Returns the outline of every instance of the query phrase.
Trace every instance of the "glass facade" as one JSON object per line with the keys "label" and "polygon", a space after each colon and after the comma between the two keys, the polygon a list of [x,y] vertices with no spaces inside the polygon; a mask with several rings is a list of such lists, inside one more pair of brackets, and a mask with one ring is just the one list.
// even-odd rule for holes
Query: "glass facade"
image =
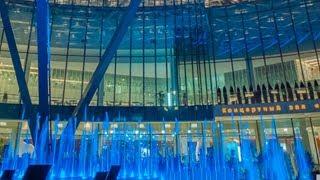
{"label": "glass facade", "polygon": [[[84,131],[89,133],[92,129],[99,128],[99,146],[111,146],[110,142],[115,140],[114,137],[118,137],[119,142],[125,134],[132,135],[137,139],[144,142],[144,146],[148,147],[151,142],[165,143],[167,150],[162,150],[175,154],[178,150],[180,154],[188,155],[187,146],[187,141],[196,143],[202,140],[204,133],[206,136],[206,146],[209,147],[213,140],[212,133],[214,133],[212,122],[203,122],[183,122],[179,123],[171,122],[167,122],[163,123],[159,122],[142,122],[110,123],[108,130],[107,137],[102,127],[102,123],[82,122],[76,132],[76,138],[79,142]],[[276,121],[276,131],[278,138],[280,144],[293,160],[293,145],[295,135],[299,133],[302,137],[305,148],[310,154],[314,163],[319,165],[320,149],[320,125],[318,117],[307,118],[303,117],[293,118],[282,118]],[[270,138],[272,135],[271,119],[266,119],[262,122],[251,118],[240,123],[244,124],[248,123],[248,127],[246,130],[249,134],[250,139],[259,153],[264,145],[264,138]],[[31,137],[26,122],[10,120],[8,121],[4,120],[0,122],[1,137],[0,135],[0,149],[4,148],[5,145],[10,143],[9,141],[16,138],[26,139]],[[224,119],[220,118],[216,120],[218,125],[223,126],[223,128],[225,146],[232,146],[233,143],[239,144],[240,130],[236,122],[229,119]],[[53,130],[59,137],[61,134],[66,125],[66,121],[62,121],[57,125],[53,125]],[[175,130],[178,126],[181,129],[179,134],[175,134]],[[132,138],[131,141],[122,143],[129,143],[136,140]],[[108,138],[103,142],[102,138]],[[148,131],[151,127],[152,132]]]}
{"label": "glass facade", "polygon": [[[220,6],[204,6],[205,2],[199,1],[161,1],[144,1],[141,5],[134,21],[131,25],[110,65],[91,105],[108,106],[150,106],[183,105],[205,105],[218,103],[217,89],[225,87],[229,91],[230,87],[242,90],[242,86],[250,87],[264,84],[273,86],[277,84],[289,82],[293,88],[295,82],[312,82],[319,79],[319,54],[320,38],[318,30],[320,28],[319,13],[320,2],[316,0],[255,1],[236,4],[227,4]],[[117,1],[51,1],[51,104],[58,105],[74,105],[78,102],[118,24],[125,9],[118,7],[107,7],[114,2],[120,6],[127,2]],[[9,1],[9,12],[23,67],[33,103],[38,103],[37,57],[35,9],[33,1]],[[0,95],[8,94],[8,103],[19,103],[19,92],[3,28],[1,28],[0,41]]]}
{"label": "glass facade", "polygon": [[[176,157],[183,165],[207,161],[197,159],[202,152],[208,160],[213,153],[208,151],[214,148],[223,149],[222,156],[230,163],[231,153],[238,152],[237,161],[241,162],[243,150],[241,143],[248,140],[256,151],[254,155],[254,161],[259,159],[268,145],[266,139],[278,141],[293,167],[292,177],[299,177],[294,153],[296,140],[301,139],[314,164],[320,165],[320,87],[320,0],[144,0],[141,4],[106,72],[98,89],[88,108],[84,108],[83,117],[69,117],[75,107],[83,96],[84,92],[130,1],[124,0],[50,0],[50,104],[50,114],[40,129],[40,117],[25,117],[24,107],[19,105],[21,102],[19,90],[2,22],[0,26],[0,162],[5,164],[4,150],[13,150],[12,154],[19,155],[20,143],[39,145],[32,140],[27,119],[37,121],[37,127],[31,129],[42,136],[41,141],[49,137],[48,147],[59,148],[59,152],[64,153],[63,140],[72,145],[72,153],[65,157],[86,157],[93,164],[90,157],[96,158],[94,153],[104,156],[104,152],[111,152],[110,158],[105,162],[133,162],[132,158],[142,167],[141,160],[147,157]],[[33,104],[37,105],[39,100],[38,77],[37,16],[34,0],[6,0],[18,50]],[[149,164],[162,165],[150,158]],[[60,161],[64,162],[64,155],[59,155]],[[203,148],[200,154],[194,147]],[[81,124],[76,127],[73,120]],[[134,153],[141,157],[132,157]],[[39,107],[33,106],[35,112]]]}

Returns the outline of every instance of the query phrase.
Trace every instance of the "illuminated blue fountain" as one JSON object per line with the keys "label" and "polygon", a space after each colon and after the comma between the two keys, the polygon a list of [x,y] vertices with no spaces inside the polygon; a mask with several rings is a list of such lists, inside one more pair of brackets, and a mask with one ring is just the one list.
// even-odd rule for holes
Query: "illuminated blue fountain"
{"label": "illuminated blue fountain", "polygon": [[[116,124],[122,128],[114,127],[115,123],[110,123],[107,113],[102,124],[94,123],[94,118],[90,121],[84,123],[80,138],[74,135],[73,126],[69,126],[58,136],[59,116],[52,123],[52,138],[48,138],[48,129],[44,128],[38,137],[34,153],[25,153],[21,155],[15,145],[14,137],[12,138],[5,153],[5,157],[2,163],[1,171],[8,169],[14,169],[16,178],[22,177],[29,164],[51,164],[50,178],[93,178],[97,172],[110,170],[111,165],[121,165],[119,179],[229,179],[312,179],[312,169],[311,160],[304,148],[299,132],[295,133],[294,155],[295,159],[294,165],[289,161],[289,156],[279,144],[274,119],[271,126],[272,131],[271,136],[261,133],[263,148],[258,152],[254,143],[250,138],[249,123],[241,120],[235,122],[232,116],[232,125],[234,140],[227,140],[223,124],[205,120],[202,123],[202,131],[187,128],[187,134],[181,131],[180,124],[176,118],[172,133],[167,132],[165,120],[160,124],[160,132],[155,130],[150,123],[143,127],[146,131],[140,131],[142,122],[137,122],[138,127],[130,127],[125,119]],[[23,139],[24,144],[31,145],[28,141],[29,136]],[[193,133],[201,134],[195,142]],[[168,137],[175,142],[174,148],[169,142]],[[263,132],[265,128],[264,121],[260,120]],[[51,141],[50,152],[47,144]],[[71,124],[75,119],[68,119]],[[206,131],[210,125],[211,132]],[[292,166],[296,167],[296,172]]]}

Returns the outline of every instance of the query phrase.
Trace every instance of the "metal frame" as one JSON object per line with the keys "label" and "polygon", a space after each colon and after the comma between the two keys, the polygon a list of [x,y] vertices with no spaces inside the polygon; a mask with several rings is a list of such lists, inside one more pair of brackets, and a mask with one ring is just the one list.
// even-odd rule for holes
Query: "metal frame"
{"label": "metal frame", "polygon": [[[97,95],[97,106],[103,106],[104,102],[103,104],[104,98],[104,85],[105,77],[103,77],[103,80],[102,78],[99,88],[98,86]],[[101,61],[102,53],[102,46],[103,38],[103,34],[104,20],[105,14],[104,12],[101,16],[100,25],[101,23],[100,29],[99,46],[99,57]],[[106,1],[103,1],[103,5],[101,6],[104,6],[105,2]]]}
{"label": "metal frame", "polygon": [[252,59],[253,58],[249,56],[247,40],[246,29],[244,23],[243,11],[242,10],[240,11],[241,21],[242,31],[244,39],[245,49],[245,59],[247,71],[248,80],[249,84],[249,86],[251,86],[255,89],[256,89],[256,85],[254,77],[254,69]]}
{"label": "metal frame", "polygon": [[194,33],[196,40],[195,45],[196,47],[194,48],[196,53],[191,55],[195,56],[195,64],[196,68],[195,69],[198,80],[197,78],[197,82],[198,81],[196,86],[194,86],[198,89],[196,89],[196,93],[200,92],[199,93],[199,104],[202,105],[203,105],[203,92],[202,81],[201,68],[201,64],[202,58],[200,54],[201,52],[199,42],[199,29],[203,27],[201,27],[201,22],[199,22],[198,17],[200,13],[199,13],[198,9],[199,3],[198,5],[198,0],[195,0],[193,5],[195,20],[195,28],[196,28],[194,32],[195,34]]}
{"label": "metal frame", "polygon": [[[209,105],[209,96],[208,91],[211,91],[210,86],[209,88],[207,74],[209,75],[209,70],[207,73],[207,66],[209,65],[211,65],[206,63],[207,59],[207,55],[206,57],[207,52],[208,52],[206,47],[207,45],[205,37],[206,34],[208,29],[208,25],[207,21],[204,20],[203,15],[207,16],[204,5],[204,1],[201,1],[199,4],[200,8],[201,8],[199,13],[200,19],[200,25],[204,30],[201,35],[200,37],[203,42],[202,43],[200,47],[200,51],[203,63],[200,63],[200,74],[203,73],[203,80],[201,81],[204,81],[205,91],[204,89],[205,100],[204,105]],[[203,72],[202,71],[203,69]]]}
{"label": "metal frame", "polygon": [[[193,52],[189,53],[188,56],[189,56],[191,61],[188,63],[191,63],[191,67],[192,85],[193,103],[189,103],[192,105],[198,104],[197,103],[196,98],[195,83],[194,78],[195,80],[194,73],[194,61]],[[190,30],[192,28],[191,15],[192,13],[191,8],[188,7],[187,9],[188,15],[188,24],[187,26],[189,30],[189,43],[188,47],[190,51],[192,48],[192,38],[191,40],[192,34]],[[188,5],[192,3],[193,1],[193,4],[195,0],[188,0],[187,2]]]}
{"label": "metal frame", "polygon": [[279,51],[279,55],[281,62],[283,76],[285,83],[288,80],[285,67],[284,64],[283,51],[281,45],[279,30],[277,20],[275,13],[274,4],[274,0],[272,0],[271,3],[271,8],[272,8],[271,10],[272,14],[271,12],[271,17],[273,21],[272,23],[273,23],[275,30],[275,34],[277,42],[278,49]]}
{"label": "metal frame", "polygon": [[49,9],[50,9],[48,0],[36,0],[36,9],[37,17],[36,15],[37,24],[36,28],[37,32],[37,36],[38,58],[38,78],[39,84],[38,82],[39,103],[40,125],[39,129],[41,130],[43,124],[46,119],[49,115],[50,103],[50,88],[49,84],[50,80],[50,37]]}
{"label": "metal frame", "polygon": [[[154,103],[156,107],[158,105],[157,100],[157,94],[158,90],[157,83],[157,58],[158,60],[157,55],[157,23],[156,18],[157,16],[155,12],[154,11],[152,15],[154,19],[153,20],[153,25],[154,35],[153,33],[154,39],[154,78],[155,76],[154,85]],[[153,0],[154,6],[156,5],[156,0]]]}
{"label": "metal frame", "polygon": [[[128,7],[127,11],[126,12],[122,17],[118,27],[117,28],[101,59],[95,71],[92,76],[92,77],[85,90],[82,97],[79,102],[77,106],[74,110],[72,115],[75,116],[79,116],[86,106],[88,106],[101,82],[107,69],[121,42],[130,24],[133,20],[138,9],[141,0],[133,0]],[[77,121],[76,125],[78,125],[80,121]]]}
{"label": "metal frame", "polygon": [[267,66],[266,57],[265,48],[265,44],[263,38],[261,27],[261,23],[260,18],[261,20],[260,12],[258,10],[257,3],[255,0],[254,4],[257,18],[257,22],[259,35],[259,39],[261,43],[261,47],[262,51],[261,49],[262,57],[263,61],[265,70],[266,71],[265,75],[267,83],[268,84],[270,84],[269,76],[269,72]]}
{"label": "metal frame", "polygon": [[87,59],[87,45],[88,37],[87,39],[88,30],[89,14],[89,10],[90,0],[88,0],[86,7],[85,20],[85,26],[84,37],[83,42],[84,40],[83,47],[83,55],[82,68],[81,72],[82,70],[81,77],[81,83],[80,96],[82,99],[84,86],[85,72],[85,66]]}
{"label": "metal frame", "polygon": [[[233,87],[236,87],[235,79],[234,62],[232,47],[231,42],[232,44],[232,41],[230,31],[229,17],[227,9],[227,6],[225,6],[224,9],[226,22],[227,27],[226,32],[227,30],[228,43],[229,41],[228,45],[229,51],[229,57],[231,66],[232,74],[232,81],[233,81],[232,83]],[[226,88],[228,89],[227,86]]]}
{"label": "metal frame", "polygon": [[293,31],[295,46],[296,46],[297,54],[299,61],[300,67],[302,78],[303,83],[305,83],[305,76],[303,68],[301,55],[299,46],[297,34],[296,29],[296,27],[292,11],[292,9],[291,5],[290,0],[286,0],[287,4],[290,15],[291,27]]}
{"label": "metal frame", "polygon": [[[32,103],[27,85],[25,78],[25,74],[22,68],[22,67],[18,50],[16,44],[14,35],[9,16],[8,10],[4,0],[0,0],[0,10],[3,26],[11,56],[12,61],[16,76],[17,81],[19,88],[24,110],[27,115],[32,115]],[[34,132],[35,126],[36,128],[36,123],[32,119],[33,116],[30,117],[32,118],[28,118],[28,122],[32,138],[35,139]]]}
{"label": "metal frame", "polygon": [[[208,10],[208,16],[209,28],[210,32],[209,34],[211,43],[211,47],[212,57],[212,63],[210,61],[210,68],[213,63],[214,78],[215,84],[215,88],[212,88],[212,104],[215,105],[215,100],[217,100],[217,96],[216,93],[218,88],[218,83],[216,65],[215,50],[215,35],[214,22],[212,20],[212,14],[211,10]],[[211,79],[212,79],[212,74],[211,77],[210,75]],[[215,98],[214,96],[215,93]],[[214,94],[213,92],[214,90]]]}
{"label": "metal frame", "polygon": [[319,53],[317,49],[317,46],[315,40],[314,30],[312,26],[311,21],[309,9],[309,6],[307,2],[305,1],[307,0],[304,0],[304,5],[306,12],[308,25],[309,27],[312,39],[312,43],[315,53],[316,57],[319,70],[319,74],[320,72],[320,68]]}
{"label": "metal frame", "polygon": [[63,83],[62,98],[62,105],[65,105],[65,99],[66,89],[67,75],[67,71],[69,63],[70,51],[70,44],[71,36],[72,26],[74,15],[74,0],[70,0],[72,1],[71,8],[71,16],[68,23],[68,36],[67,40],[66,55],[65,67],[64,68],[65,70]]}

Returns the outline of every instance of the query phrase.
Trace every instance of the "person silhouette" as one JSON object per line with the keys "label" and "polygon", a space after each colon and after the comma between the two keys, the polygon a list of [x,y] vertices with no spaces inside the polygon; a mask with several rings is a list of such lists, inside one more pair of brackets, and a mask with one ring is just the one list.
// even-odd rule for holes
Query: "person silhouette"
{"label": "person silhouette", "polygon": [[[309,99],[308,98],[308,94],[306,92],[302,94],[303,100]],[[301,80],[300,84],[300,88],[306,90],[306,86],[305,85]]]}
{"label": "person silhouette", "polygon": [[287,93],[286,88],[284,84],[285,83],[281,83],[280,87],[281,89],[281,94],[283,101],[285,101],[286,103],[287,99]]}
{"label": "person silhouette", "polygon": [[164,91],[160,91],[158,94],[159,105],[162,106],[164,105],[164,96],[165,96],[163,92]]}
{"label": "person silhouette", "polygon": [[314,89],[311,82],[309,82],[307,83],[309,95],[310,99],[315,99]]}
{"label": "person silhouette", "polygon": [[297,100],[301,100],[301,96],[298,92],[299,86],[297,82],[295,82],[294,88],[295,88],[294,92],[295,92]]}
{"label": "person silhouette", "polygon": [[289,82],[287,81],[286,80],[286,85],[288,96],[288,101],[293,101],[294,100],[293,93],[292,89]]}
{"label": "person silhouette", "polygon": [[258,83],[256,93],[256,101],[257,103],[261,103],[262,102],[261,95],[262,94],[260,85]]}
{"label": "person silhouette", "polygon": [[268,101],[268,92],[266,87],[264,83],[262,86],[262,95],[264,103],[267,103]]}
{"label": "person silhouette", "polygon": [[228,99],[227,90],[225,86],[223,88],[223,94],[224,104],[227,105],[228,103]]}
{"label": "person silhouette", "polygon": [[217,90],[217,103],[220,104],[222,103],[222,99],[221,90],[219,87]]}
{"label": "person silhouette", "polygon": [[238,86],[237,91],[237,99],[239,104],[242,104],[242,98],[240,89]]}
{"label": "person silhouette", "polygon": [[245,86],[243,86],[243,95],[245,100],[245,104],[248,104],[249,102],[249,100],[247,96],[246,97],[247,90]]}
{"label": "person silhouette", "polygon": [[249,88],[249,92],[253,93],[253,96],[250,96],[249,100],[250,98],[251,100],[251,102],[252,104],[256,103],[256,99],[255,95],[257,95],[255,93],[252,85],[250,85]]}
{"label": "person silhouette", "polygon": [[320,91],[319,86],[317,80],[314,80],[314,88],[316,92],[318,100],[320,97]]}
{"label": "person silhouette", "polygon": [[2,101],[3,103],[7,103],[8,101],[8,95],[6,91],[3,95]]}
{"label": "person silhouette", "polygon": [[275,98],[277,101],[278,103],[280,100],[280,93],[279,95],[280,91],[280,88],[278,82],[275,86],[275,88],[274,89],[278,92],[275,94]]}
{"label": "person silhouette", "polygon": [[[230,92],[230,96],[233,95],[234,95],[234,91],[233,87],[230,87],[230,91],[228,92]],[[235,104],[235,101],[230,102],[233,104]]]}

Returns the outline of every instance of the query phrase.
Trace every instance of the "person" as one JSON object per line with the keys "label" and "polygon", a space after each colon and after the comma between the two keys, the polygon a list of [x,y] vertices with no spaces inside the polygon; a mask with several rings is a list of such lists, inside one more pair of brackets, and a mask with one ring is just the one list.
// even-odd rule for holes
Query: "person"
{"label": "person", "polygon": [[315,99],[315,96],[313,87],[311,83],[312,82],[308,82],[307,84],[309,93],[310,99]]}
{"label": "person", "polygon": [[201,151],[202,145],[202,141],[201,140],[197,140],[196,143],[196,147],[195,151],[196,161],[199,162],[200,160]]}
{"label": "person", "polygon": [[262,91],[260,86],[258,83],[256,93],[256,102],[258,103],[262,103],[262,100],[261,96],[262,92],[260,91]]}
{"label": "person", "polygon": [[8,99],[8,95],[6,91],[3,96],[2,101],[3,103],[7,103]]}
{"label": "person", "polygon": [[274,90],[276,90],[277,93],[275,94],[275,98],[277,102],[280,102],[280,93],[279,95],[280,91],[280,88],[278,83],[276,83]]}
{"label": "person", "polygon": [[249,100],[247,96],[246,95],[247,91],[246,86],[243,86],[243,95],[245,103],[246,104],[250,103],[249,102]]}
{"label": "person", "polygon": [[285,101],[286,103],[287,99],[287,91],[285,86],[284,83],[281,83],[280,87],[281,91],[281,95],[284,102]]}
{"label": "person", "polygon": [[25,154],[27,154],[31,156],[34,152],[34,147],[32,143],[29,143],[31,142],[27,139],[23,139],[21,137],[19,143],[18,156],[21,157]]}
{"label": "person", "polygon": [[164,105],[164,95],[163,91],[160,91],[158,94],[159,98],[158,96],[159,99],[159,103],[161,107],[162,106]]}
{"label": "person", "polygon": [[289,82],[287,80],[286,82],[286,86],[288,94],[288,99],[289,101],[293,101],[294,99],[294,97],[292,89]]}
{"label": "person", "polygon": [[249,88],[249,93],[250,91],[253,95],[254,96],[249,96],[249,98],[250,102],[248,102],[252,104],[256,103],[256,93],[255,93],[252,85],[250,85]]}
{"label": "person", "polygon": [[267,103],[268,101],[268,92],[266,87],[264,83],[262,86],[262,95],[264,103]]}
{"label": "person", "polygon": [[183,105],[186,106],[188,105],[188,101],[187,94],[185,91],[183,94]]}
{"label": "person", "polygon": [[[234,91],[233,87],[230,87],[229,92],[230,92],[230,96],[233,95],[234,95]],[[231,101],[232,104],[235,104],[235,101]]]}
{"label": "person", "polygon": [[242,104],[242,102],[241,91],[239,87],[237,89],[237,95],[238,103],[241,104]]}
{"label": "person", "polygon": [[[302,96],[303,100],[309,99],[308,98],[308,94],[306,93],[302,93]],[[306,86],[305,86],[304,82],[301,81],[300,84],[300,88],[306,90]]]}
{"label": "person", "polygon": [[295,90],[294,90],[297,100],[301,100],[301,96],[298,92],[299,86],[297,82],[295,82],[294,87]]}
{"label": "person", "polygon": [[223,96],[224,104],[227,105],[228,103],[228,99],[227,90],[225,86],[223,88]]}
{"label": "person", "polygon": [[207,156],[209,157],[213,157],[214,149],[213,142],[212,138],[209,142],[209,146],[207,148]]}
{"label": "person", "polygon": [[315,98],[320,98],[320,91],[319,86],[317,80],[314,80],[314,88],[316,92],[317,97]]}
{"label": "person", "polygon": [[221,90],[219,87],[217,90],[217,103],[220,104],[222,103],[222,95]]}

